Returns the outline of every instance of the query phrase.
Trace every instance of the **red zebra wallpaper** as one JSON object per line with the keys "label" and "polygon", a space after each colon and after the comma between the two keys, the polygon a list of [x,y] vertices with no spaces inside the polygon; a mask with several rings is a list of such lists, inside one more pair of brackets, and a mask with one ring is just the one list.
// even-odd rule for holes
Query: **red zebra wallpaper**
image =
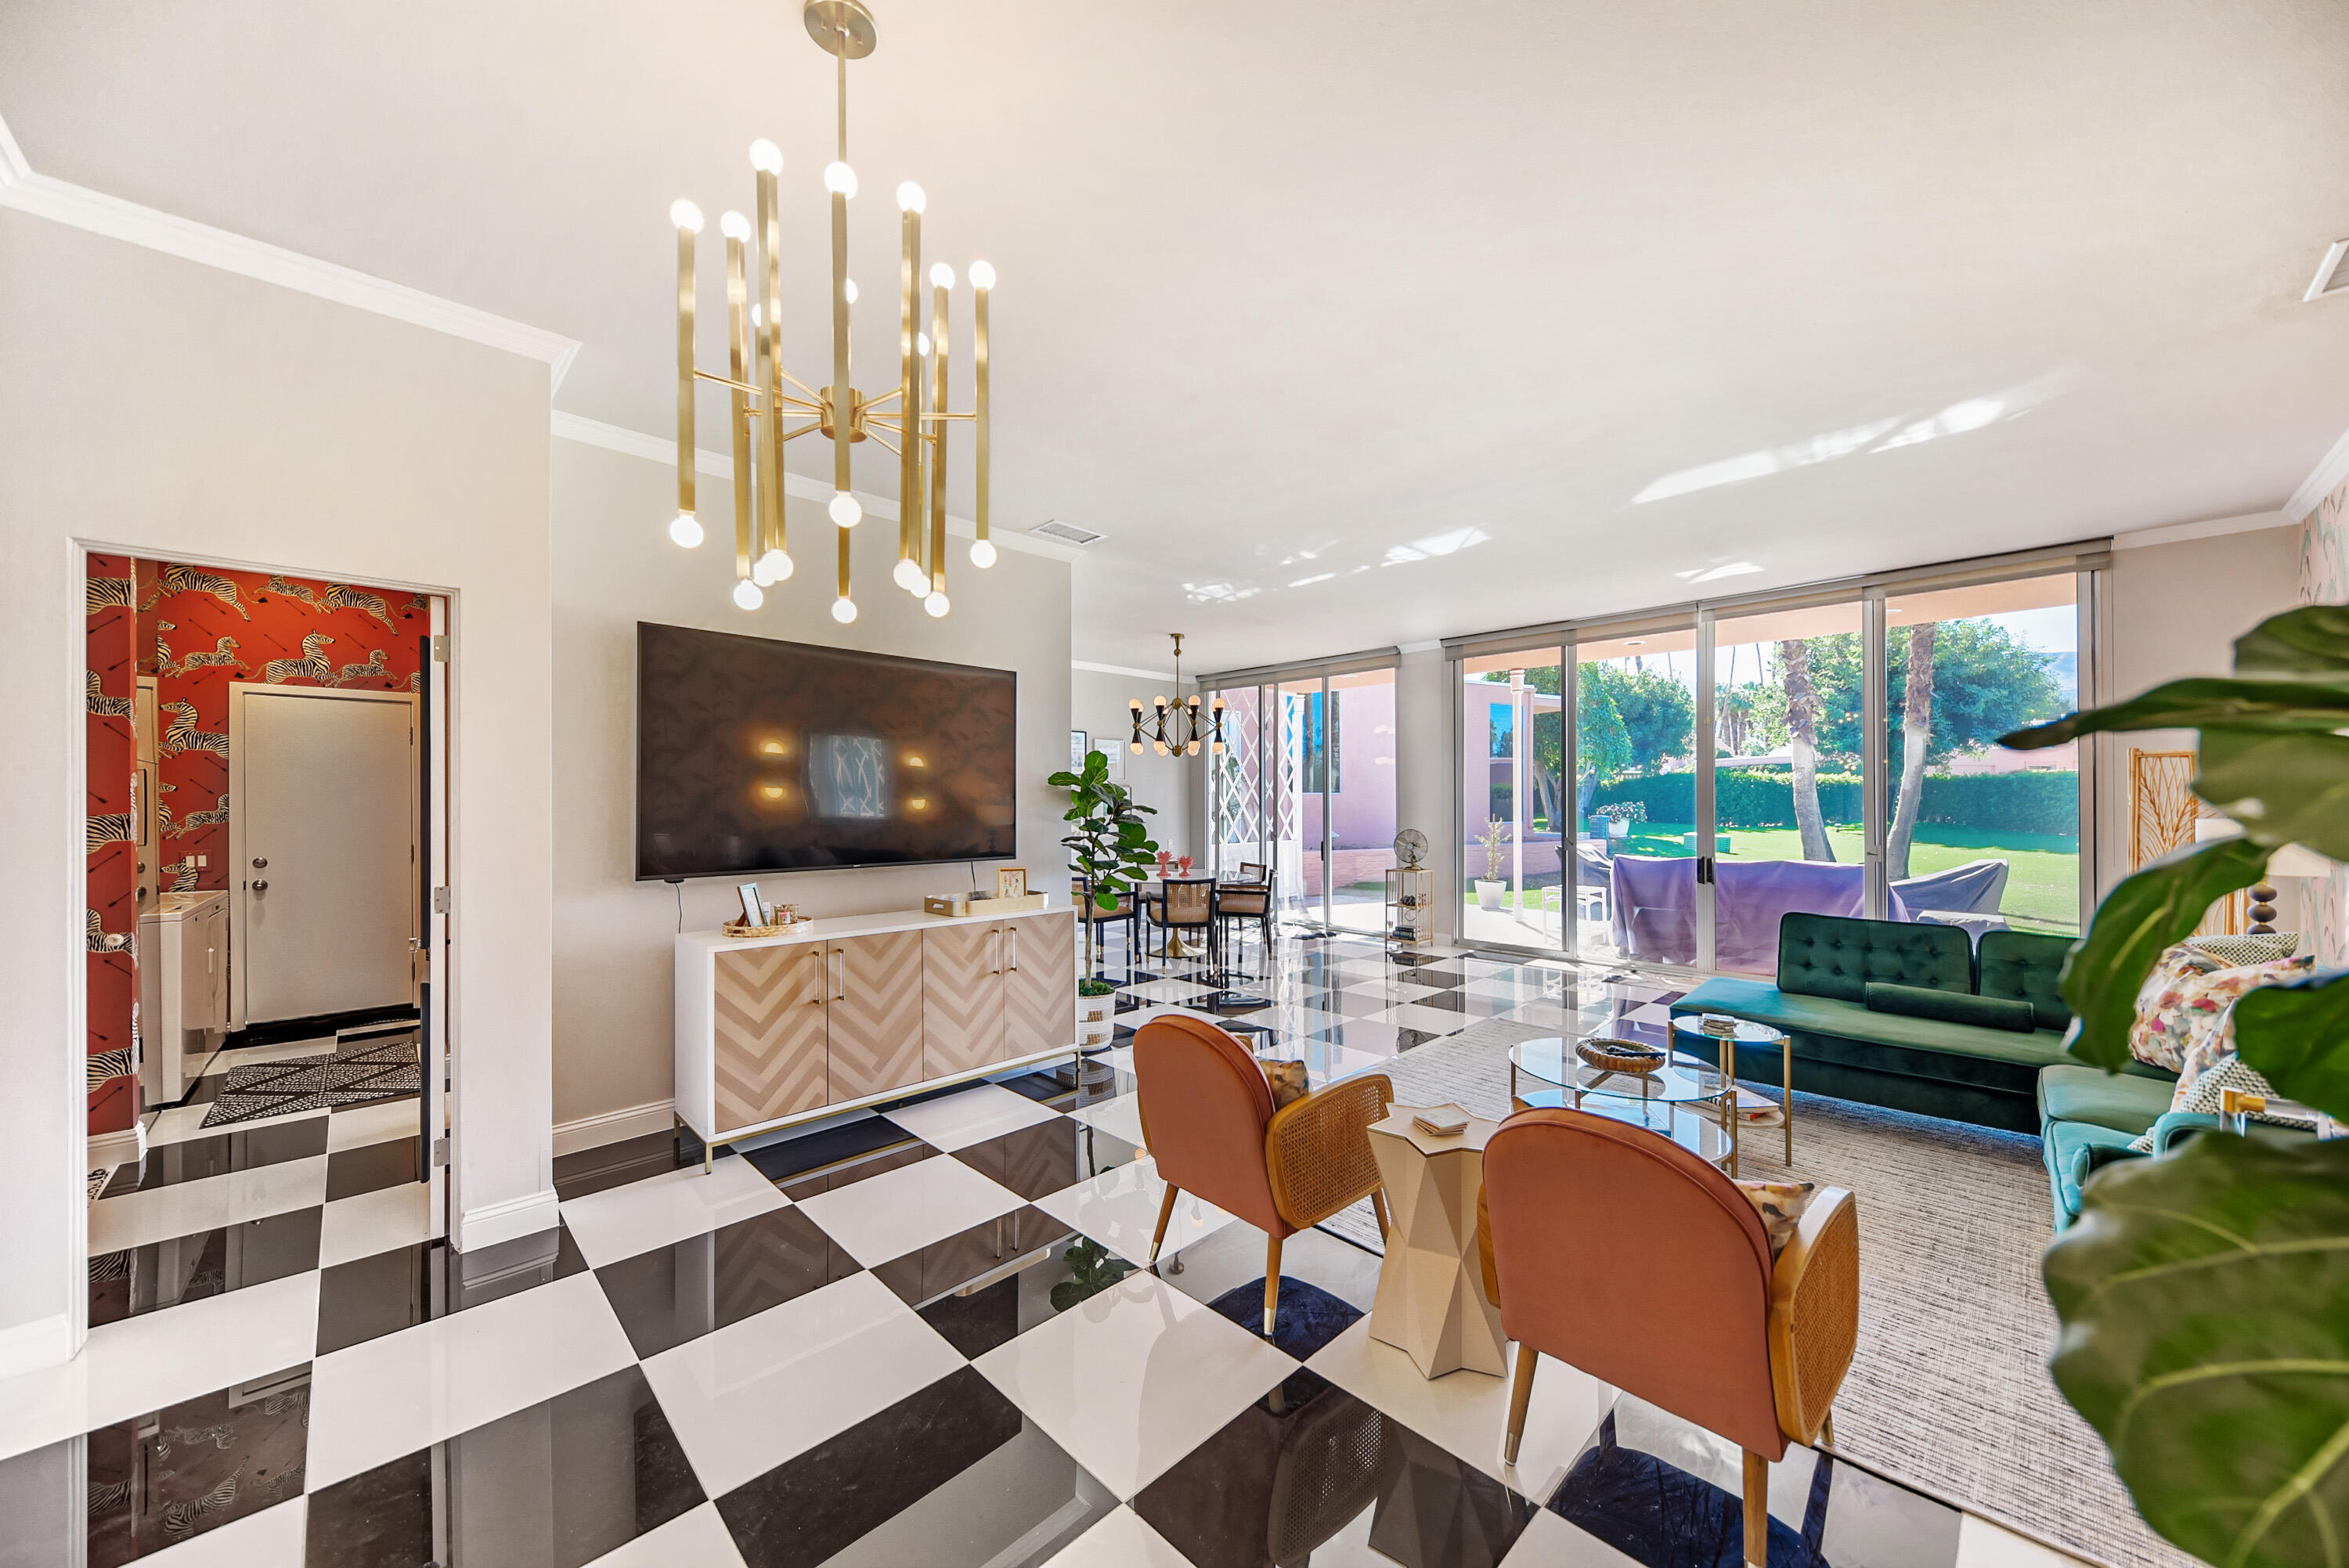
{"label": "red zebra wallpaper", "polygon": [[232,682],[415,690],[420,683],[420,638],[429,633],[429,603],[424,595],[254,572],[223,571],[94,554],[88,561],[88,1131],[127,1130],[139,1110],[132,1068],[137,916],[132,780],[137,758],[132,704],[137,676],[153,676],[157,684],[156,884],[160,891],[222,890],[229,887],[227,721]]}

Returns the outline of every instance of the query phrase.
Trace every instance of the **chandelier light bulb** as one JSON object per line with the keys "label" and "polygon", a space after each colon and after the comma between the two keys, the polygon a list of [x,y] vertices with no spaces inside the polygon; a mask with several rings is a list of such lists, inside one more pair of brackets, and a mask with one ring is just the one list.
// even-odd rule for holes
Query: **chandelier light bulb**
{"label": "chandelier light bulb", "polygon": [[973,540],[969,552],[969,558],[974,566],[983,569],[990,567],[995,563],[997,557],[996,548],[988,539]]}
{"label": "chandelier light bulb", "polygon": [[764,572],[764,582],[769,585],[787,580],[792,573],[793,563],[788,554],[779,548],[770,548],[761,558],[753,573]]}
{"label": "chandelier light bulb", "polygon": [[754,170],[771,174],[780,174],[783,167],[783,160],[779,147],[771,140],[761,138],[750,144],[749,158]]}
{"label": "chandelier light bulb", "polygon": [[697,205],[689,201],[681,199],[672,203],[669,213],[672,223],[678,229],[698,233],[703,226],[703,216]]}
{"label": "chandelier light bulb", "polygon": [[902,211],[919,214],[926,210],[926,194],[917,183],[909,181],[902,183],[896,188],[895,198]]}
{"label": "chandelier light bulb", "polygon": [[854,279],[843,279],[843,294],[846,303],[852,305],[858,302],[858,291]]}
{"label": "chandelier light bulb", "polygon": [[772,585],[775,580],[771,572],[766,558],[762,555],[752,562],[750,581],[761,588]]}
{"label": "chandelier light bulb", "polygon": [[835,160],[827,164],[823,171],[823,182],[827,191],[852,199],[857,194],[858,181],[853,167],[843,161]]}
{"label": "chandelier light bulb", "polygon": [[863,515],[862,506],[853,494],[844,490],[835,492],[827,506],[827,513],[831,521],[840,528],[853,528],[861,521]]}
{"label": "chandelier light bulb", "polygon": [[730,210],[722,214],[719,222],[720,234],[729,239],[749,242],[752,232],[749,220],[741,212]]}
{"label": "chandelier light bulb", "polygon": [[897,585],[910,593],[918,595],[926,593],[929,587],[929,577],[917,561],[908,558],[899,560],[893,571],[893,580]]}
{"label": "chandelier light bulb", "polygon": [[956,275],[952,265],[940,262],[933,265],[929,273],[929,281],[935,287],[951,290],[955,286]]}
{"label": "chandelier light bulb", "polygon": [[750,579],[738,580],[732,593],[733,603],[745,612],[760,609],[763,602],[763,594],[760,587]]}
{"label": "chandelier light bulb", "polygon": [[924,601],[924,607],[927,614],[933,618],[942,618],[949,613],[950,605],[947,595],[942,591],[932,591]]}
{"label": "chandelier light bulb", "polygon": [[1154,746],[1157,754],[1163,756],[1169,755],[1169,748],[1166,743],[1163,741],[1154,741]]}
{"label": "chandelier light bulb", "polygon": [[991,289],[996,284],[996,272],[988,262],[982,260],[972,263],[968,270],[969,282],[975,289]]}
{"label": "chandelier light bulb", "polygon": [[668,535],[675,544],[685,549],[695,549],[704,542],[705,531],[693,512],[681,511],[670,522],[667,529]]}
{"label": "chandelier light bulb", "polygon": [[857,618],[858,610],[853,600],[844,595],[835,599],[831,610],[832,617],[838,623],[843,624],[851,624]]}

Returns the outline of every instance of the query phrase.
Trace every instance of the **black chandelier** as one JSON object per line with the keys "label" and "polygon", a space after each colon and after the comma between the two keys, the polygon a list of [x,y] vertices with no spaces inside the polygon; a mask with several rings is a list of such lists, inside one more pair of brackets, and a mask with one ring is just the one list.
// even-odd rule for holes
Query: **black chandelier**
{"label": "black chandelier", "polygon": [[[1204,742],[1216,756],[1224,753],[1226,747],[1222,726],[1226,701],[1217,695],[1208,710],[1208,724],[1203,726],[1201,698],[1195,694],[1170,704],[1165,695],[1154,695],[1152,700],[1155,717],[1154,730],[1147,737],[1158,755],[1199,755]],[[1138,697],[1129,701],[1132,727],[1129,748],[1134,755],[1143,752],[1145,739],[1143,705]],[[1175,690],[1179,695],[1181,686],[1180,665],[1183,634],[1173,634]],[[1174,726],[1170,735],[1170,718]]]}

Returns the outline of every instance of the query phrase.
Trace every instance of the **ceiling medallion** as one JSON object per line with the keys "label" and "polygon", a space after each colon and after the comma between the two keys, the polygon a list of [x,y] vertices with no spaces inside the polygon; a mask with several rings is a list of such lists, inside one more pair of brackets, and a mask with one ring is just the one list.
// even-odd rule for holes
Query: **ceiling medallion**
{"label": "ceiling medallion", "polygon": [[926,195],[912,181],[896,187],[902,234],[899,380],[891,389],[868,398],[850,380],[850,308],[857,295],[847,271],[847,202],[857,193],[857,176],[847,160],[846,63],[871,55],[878,38],[872,16],[859,0],[808,0],[802,16],[810,36],[836,60],[838,158],[823,171],[831,208],[831,372],[829,385],[815,389],[781,365],[781,265],[777,192],[783,158],[774,142],[761,138],[748,150],[755,179],[757,224],[730,210],[719,221],[726,243],[729,369],[723,376],[695,366],[696,240],[704,221],[696,204],[681,199],[669,211],[678,236],[678,513],[667,528],[672,541],[689,549],[704,541],[695,499],[695,393],[698,380],[730,388],[736,531],[735,604],[747,611],[761,607],[764,590],[794,570],[787,544],[783,446],[815,432],[833,441],[833,493],[825,511],[837,533],[838,584],[832,617],[844,624],[857,618],[851,588],[850,532],[864,516],[850,482],[852,445],[874,439],[899,459],[899,558],[892,578],[935,616],[947,615],[946,432],[949,420],[976,424],[976,531],[969,560],[983,569],[997,559],[989,536],[988,300],[996,275],[988,262],[972,262],[967,273],[975,295],[975,407],[968,412],[947,412],[948,302],[956,274],[945,262],[930,268],[931,315],[926,334],[920,321],[920,227]]}
{"label": "ceiling medallion", "polygon": [[[1226,704],[1220,694],[1214,698],[1209,713],[1210,725],[1202,725],[1201,698],[1196,695],[1182,697],[1180,668],[1183,634],[1171,634],[1174,645],[1175,700],[1171,706],[1165,695],[1154,696],[1155,732],[1144,737],[1143,704],[1138,697],[1129,701],[1132,733],[1129,743],[1131,752],[1140,755],[1148,738],[1158,755],[1198,755],[1204,741],[1210,744],[1214,755],[1222,755],[1226,748],[1222,727]],[[1170,717],[1174,723],[1173,732],[1168,731]]]}

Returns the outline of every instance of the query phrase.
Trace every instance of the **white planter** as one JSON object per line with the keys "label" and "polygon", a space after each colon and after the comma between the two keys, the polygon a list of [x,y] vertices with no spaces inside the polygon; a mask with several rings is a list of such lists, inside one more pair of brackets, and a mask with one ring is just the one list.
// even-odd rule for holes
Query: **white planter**
{"label": "white planter", "polygon": [[1502,906],[1502,899],[1506,883],[1496,880],[1475,879],[1474,884],[1479,908],[1488,911],[1498,911]]}
{"label": "white planter", "polygon": [[1081,996],[1077,997],[1080,1046],[1088,1048],[1106,1046],[1113,1037],[1115,1001],[1114,995],[1097,996]]}

